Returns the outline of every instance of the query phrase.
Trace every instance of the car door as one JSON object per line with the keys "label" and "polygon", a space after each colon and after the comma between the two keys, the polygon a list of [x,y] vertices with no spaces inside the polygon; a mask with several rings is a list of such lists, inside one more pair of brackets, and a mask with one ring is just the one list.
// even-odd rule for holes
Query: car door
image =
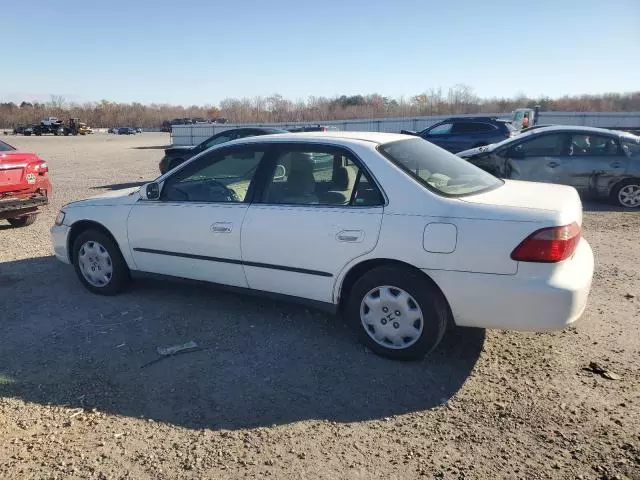
{"label": "car door", "polygon": [[538,135],[531,135],[525,140],[511,143],[496,154],[504,158],[503,174],[504,178],[530,181],[554,183],[562,183],[565,177],[562,171],[563,167],[562,159],[567,150],[568,144],[568,134],[563,133],[545,133]]}
{"label": "car door", "polygon": [[561,182],[575,187],[580,193],[588,195],[607,195],[611,184],[621,177],[628,170],[628,158],[615,138],[603,135],[595,135],[588,132],[571,132],[567,155],[562,157],[562,171],[563,177]]}
{"label": "car door", "polygon": [[128,218],[128,237],[132,255],[138,270],[155,273],[243,287],[247,286],[241,260],[240,240],[242,223],[248,208],[253,192],[253,179],[266,150],[266,146],[252,145],[242,145],[217,149],[202,155],[172,173],[161,182],[159,200],[138,200]]}
{"label": "car door", "polygon": [[243,226],[241,243],[245,272],[249,286],[254,289],[325,302],[332,302],[334,282],[341,269],[350,261],[372,250],[376,246],[382,218],[384,200],[379,190],[358,159],[350,152],[341,148],[318,144],[280,144],[269,160],[264,186],[247,212]]}
{"label": "car door", "polygon": [[453,122],[443,122],[429,128],[420,133],[420,136],[424,139],[447,150],[452,151],[453,145],[454,135],[452,134]]}

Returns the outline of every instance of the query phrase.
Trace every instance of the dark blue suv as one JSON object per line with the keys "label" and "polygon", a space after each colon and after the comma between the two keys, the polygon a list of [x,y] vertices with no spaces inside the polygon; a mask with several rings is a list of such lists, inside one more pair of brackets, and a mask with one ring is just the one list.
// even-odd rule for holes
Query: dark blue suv
{"label": "dark blue suv", "polygon": [[502,120],[490,117],[458,117],[444,120],[420,132],[413,132],[404,130],[400,133],[416,135],[453,153],[499,142],[517,134],[509,120]]}

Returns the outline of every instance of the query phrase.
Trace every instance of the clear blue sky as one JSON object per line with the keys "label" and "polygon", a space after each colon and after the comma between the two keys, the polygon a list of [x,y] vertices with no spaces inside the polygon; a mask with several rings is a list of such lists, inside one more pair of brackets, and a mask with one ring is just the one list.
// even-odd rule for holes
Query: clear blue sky
{"label": "clear blue sky", "polygon": [[0,100],[47,99],[56,94],[77,102],[100,100],[193,104],[217,103],[226,97],[250,97],[278,93],[293,100],[306,97],[377,93],[394,97],[414,95],[432,87],[448,87],[462,82],[471,86],[479,96],[552,95],[640,90],[640,0],[459,0],[439,1],[417,0],[218,0],[127,0],[54,0],[6,1],[0,8],[3,67],[0,76]]}

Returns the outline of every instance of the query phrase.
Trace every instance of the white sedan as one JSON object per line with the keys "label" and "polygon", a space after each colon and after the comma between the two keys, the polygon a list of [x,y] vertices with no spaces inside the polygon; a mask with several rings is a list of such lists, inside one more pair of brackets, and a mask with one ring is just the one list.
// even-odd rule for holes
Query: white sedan
{"label": "white sedan", "polygon": [[594,268],[592,249],[581,236],[582,206],[576,190],[568,186],[500,180],[457,157],[419,138],[383,133],[331,132],[324,133],[282,134],[242,139],[209,149],[143,187],[119,191],[66,205],[59,213],[52,234],[55,253],[60,260],[73,265],[81,282],[93,293],[112,295],[125,289],[134,271],[193,279],[296,300],[343,313],[364,344],[378,354],[399,359],[421,358],[439,343],[449,325],[536,331],[559,329],[577,320],[585,309]]}

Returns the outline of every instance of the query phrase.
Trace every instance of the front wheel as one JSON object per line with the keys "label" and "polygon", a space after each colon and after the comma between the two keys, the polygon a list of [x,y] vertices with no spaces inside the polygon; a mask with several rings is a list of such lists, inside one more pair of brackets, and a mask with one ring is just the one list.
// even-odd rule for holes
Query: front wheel
{"label": "front wheel", "polygon": [[33,224],[37,220],[37,215],[33,214],[15,218],[8,218],[7,220],[11,226],[17,228],[21,227],[25,227]]}
{"label": "front wheel", "polygon": [[449,312],[446,300],[437,287],[425,276],[410,269],[392,266],[375,268],[362,276],[352,287],[348,301],[346,313],[348,321],[356,331],[362,343],[375,353],[389,358],[403,360],[416,360],[422,358],[433,350],[441,341],[445,333]]}
{"label": "front wheel", "polygon": [[130,282],[130,272],[117,244],[108,236],[98,230],[87,230],[79,235],[74,242],[72,259],[78,277],[87,289],[94,293],[104,295],[114,295],[124,290]]}

